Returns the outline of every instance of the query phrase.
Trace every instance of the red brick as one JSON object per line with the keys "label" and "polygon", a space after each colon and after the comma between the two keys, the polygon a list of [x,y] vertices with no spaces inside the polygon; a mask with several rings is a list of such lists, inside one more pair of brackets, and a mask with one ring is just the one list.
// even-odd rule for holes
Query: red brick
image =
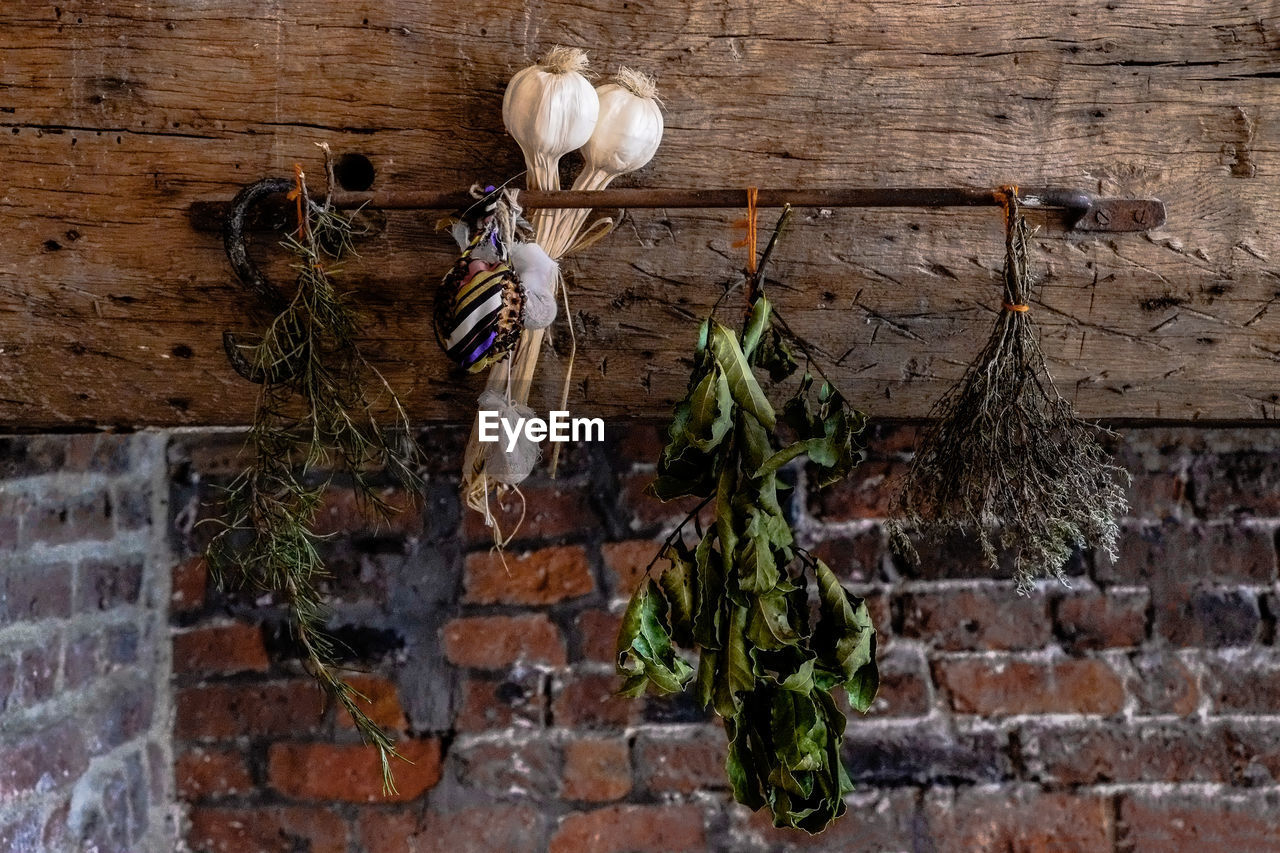
{"label": "red brick", "polygon": [[442,850],[451,853],[490,853],[543,850],[546,834],[545,817],[536,810],[526,805],[505,804],[500,806],[480,806],[453,812],[426,811],[394,812],[363,810],[357,820],[358,840],[357,849],[371,853],[435,853]]}
{"label": "red brick", "polygon": [[1112,823],[1109,799],[1098,795],[1041,792],[1037,790],[1001,790],[959,788],[939,791],[926,800],[924,811],[928,834],[937,850],[972,851],[1016,850],[1020,853],[1063,853],[1067,851],[1111,850]]}
{"label": "red brick", "polygon": [[[878,664],[880,678],[879,689],[870,714],[876,717],[903,717],[927,715],[931,709],[927,670],[922,658],[912,650],[896,644],[881,647]],[[847,703],[844,691],[837,691],[838,702],[851,720],[863,716],[851,710]]]}
{"label": "red brick", "polygon": [[674,793],[689,795],[699,791],[725,789],[730,785],[725,774],[727,742],[721,725],[702,726],[695,732],[670,735],[644,730],[637,737],[635,747],[637,778],[644,789],[655,795]]}
{"label": "red brick", "polygon": [[1229,658],[1209,658],[1206,662],[1211,687],[1205,688],[1211,692],[1214,712],[1271,715],[1280,709],[1280,662],[1272,648],[1259,648],[1244,656]]}
{"label": "red brick", "polygon": [[1128,793],[1122,796],[1119,814],[1119,839],[1123,849],[1152,853],[1239,853],[1276,850],[1276,828],[1280,823],[1280,802],[1270,791],[1177,791],[1158,794]]}
{"label": "red brick", "polygon": [[907,463],[896,460],[868,460],[855,468],[848,478],[821,490],[814,490],[809,497],[809,511],[815,517],[824,521],[834,522],[867,519],[880,519],[888,517],[892,498],[907,470]]}
{"label": "red brick", "polygon": [[865,720],[854,717],[846,729],[843,755],[847,770],[855,786],[870,785],[882,787],[897,785],[962,784],[979,784],[1005,781],[1013,775],[1008,733],[990,728],[958,732],[948,719],[921,720],[909,725],[878,725],[874,716]]}
{"label": "red brick", "polygon": [[1181,716],[1188,716],[1196,712],[1199,706],[1200,694],[1197,677],[1190,671],[1183,661],[1170,651],[1160,650],[1135,655],[1131,658],[1134,676],[1129,682],[1129,690],[1136,700],[1136,714],[1143,715],[1174,714]]}
{"label": "red brick", "polygon": [[0,574],[0,625],[10,622],[27,622],[50,618],[64,618],[70,615],[72,602],[72,567],[65,563],[51,565],[33,566],[7,566]]}
{"label": "red brick", "polygon": [[294,853],[302,849],[310,853],[346,853],[348,846],[348,826],[344,819],[330,810],[321,808],[268,806],[258,807],[220,807],[198,806],[191,809],[187,841],[192,849],[204,853]]}
{"label": "red brick", "polygon": [[1151,584],[1154,597],[1158,598],[1162,585],[1183,583],[1189,577],[1201,581],[1263,585],[1273,582],[1277,574],[1276,552],[1271,530],[1261,526],[1176,521],[1171,519],[1160,523],[1146,523],[1122,527],[1117,559],[1113,562],[1103,556],[1099,558],[1098,574],[1103,580],[1138,585]]}
{"label": "red brick", "polygon": [[136,672],[109,681],[107,687],[95,697],[95,701],[80,713],[75,721],[81,726],[92,749],[99,755],[139,737],[151,727],[155,710],[156,697],[154,682],[142,674]]}
{"label": "red brick", "polygon": [[10,480],[42,475],[69,468],[68,455],[74,447],[96,436],[86,435],[50,435],[6,436],[0,439],[0,480]]}
{"label": "red brick", "polygon": [[919,429],[914,426],[879,423],[870,424],[862,437],[867,444],[869,459],[884,459],[895,458],[914,451],[919,437]]}
{"label": "red brick", "polygon": [[173,572],[171,596],[171,609],[175,614],[198,609],[204,605],[208,578],[207,565],[203,557],[194,557],[176,565]]}
{"label": "red brick", "polygon": [[1109,648],[1138,646],[1145,641],[1147,630],[1147,611],[1150,601],[1149,592],[1145,589],[1088,591],[1067,595],[1057,602],[1054,609],[1057,632],[1067,647],[1074,651],[1088,651]]}
{"label": "red brick", "polygon": [[251,791],[254,785],[248,764],[244,755],[237,750],[196,747],[182,752],[175,759],[174,773],[179,796],[185,800],[222,797]]}
{"label": "red brick", "polygon": [[321,726],[324,703],[321,692],[312,681],[299,679],[290,681],[245,684],[219,683],[182,688],[176,691],[175,735],[180,738],[228,738],[246,735],[268,735],[303,734],[317,730]]}
{"label": "red brick", "polygon": [[512,727],[529,729],[542,727],[546,711],[546,706],[541,677],[536,671],[528,670],[522,673],[511,672],[506,679],[478,678],[465,678],[460,686],[460,699],[454,722],[458,731],[471,732]]}
{"label": "red brick", "polygon": [[[648,539],[641,539],[614,543],[606,543],[601,546],[609,591],[615,598],[630,598],[646,576],[646,569],[659,551],[660,544]],[[665,567],[666,561],[659,561],[659,567]]]}
{"label": "red brick", "polygon": [[1024,760],[1037,781],[1061,785],[1123,784],[1172,782],[1185,783],[1222,783],[1240,785],[1274,784],[1280,774],[1280,733],[1271,728],[1230,723],[1162,722],[1109,723],[1101,726],[1041,726],[1025,729],[1021,736]]}
{"label": "red brick", "polygon": [[616,695],[620,683],[613,674],[571,673],[560,679],[552,703],[552,718],[555,725],[566,727],[621,728],[639,720],[641,704],[634,700]]}
{"label": "red brick", "polygon": [[[818,835],[811,835],[801,830],[773,827],[769,808],[753,812],[741,807],[730,810],[730,818],[739,833],[761,845],[742,849],[778,851],[812,851],[819,853],[878,853],[882,851],[926,850],[953,853],[913,841],[923,833],[914,790],[898,788],[885,790],[856,790],[848,799],[848,812]],[[979,851],[958,851],[954,853],[979,853]]]}
{"label": "red brick", "polygon": [[632,782],[629,750],[626,741],[618,739],[585,739],[567,742],[564,747],[564,770],[563,799],[596,802],[606,802],[623,798],[631,789]]}
{"label": "red brick", "polygon": [[27,648],[18,654],[17,672],[19,685],[18,693],[28,706],[52,698],[55,692],[59,663],[61,641],[55,635],[48,638],[45,644]]}
{"label": "red brick", "polygon": [[62,787],[68,785],[83,773],[88,766],[90,755],[90,746],[82,729],[83,721],[71,720],[61,722],[32,733],[7,735],[0,747],[0,803],[6,803],[21,795],[35,791],[38,787]]}
{"label": "red brick", "polygon": [[0,553],[16,551],[25,544],[19,541],[19,532],[22,513],[27,510],[28,499],[25,495],[10,494],[0,491]]}
{"label": "red brick", "polygon": [[703,850],[706,843],[702,811],[694,806],[682,805],[655,806],[617,805],[586,812],[575,812],[564,817],[550,840],[549,853],[673,853]]}
{"label": "red brick", "polygon": [[886,638],[893,633],[892,621],[891,594],[888,590],[865,589],[860,590],[855,588],[850,591],[862,598],[868,610],[873,626],[881,638]]}
{"label": "red brick", "polygon": [[[16,703],[17,697],[15,691],[17,684],[17,661],[10,655],[0,655],[0,713],[4,712],[9,706],[11,699]],[[78,682],[74,682],[69,685],[73,687],[78,686]]]}
{"label": "red brick", "polygon": [[270,666],[263,640],[260,626],[236,622],[217,625],[207,625],[176,631],[173,637],[173,667],[176,675],[223,675],[248,671],[266,671]]}
{"label": "red brick", "polygon": [[123,558],[118,560],[87,560],[79,566],[76,586],[75,607],[78,612],[106,611],[126,605],[134,604],[138,601],[141,589],[143,566],[141,558]]}
{"label": "red brick", "polygon": [[408,761],[392,761],[396,791],[384,795],[380,758],[375,748],[361,744],[300,743],[284,742],[272,744],[268,756],[268,778],[272,787],[287,797],[323,801],[370,802],[405,802],[415,799],[438,783],[441,776],[441,743],[435,739],[398,740],[395,750]]}
{"label": "red brick", "polygon": [[542,614],[530,614],[518,616],[485,616],[456,619],[446,625],[443,632],[445,654],[456,665],[482,669],[497,669],[509,667],[518,663],[563,666],[566,662],[565,644],[558,627]]}
{"label": "red brick", "polygon": [[[355,698],[359,707],[377,726],[389,731],[404,731],[408,724],[407,719],[399,699],[398,688],[395,682],[377,675],[352,674],[344,674],[344,680],[362,696]],[[339,725],[348,729],[354,729],[354,724],[345,710],[338,710],[336,717]]]}
{"label": "red brick", "polygon": [[1252,516],[1262,518],[1274,518],[1280,515],[1280,457],[1269,447],[1245,446],[1221,452],[1199,454],[1192,463],[1190,477],[1194,497],[1193,502],[1201,515],[1211,517],[1233,517]]}
{"label": "red brick", "polygon": [[1123,708],[1125,695],[1122,680],[1105,661],[1094,659],[1073,659],[1042,661],[984,657],[943,659],[934,664],[934,680],[949,696],[952,709],[959,713],[983,715],[1054,714],[1115,714]]}
{"label": "red brick", "polygon": [[449,760],[462,786],[489,796],[507,797],[517,794],[522,798],[543,801],[556,800],[560,795],[562,771],[561,754],[547,738],[521,738],[514,742],[510,740],[454,743],[449,752]]}
{"label": "red brick", "polygon": [[[656,476],[648,471],[621,475],[619,481],[618,503],[621,510],[629,519],[629,528],[634,531],[644,531],[683,520],[700,503],[700,499],[692,497],[663,502],[648,494],[646,490]],[[712,510],[709,506],[703,514],[704,520],[712,518]]]}
{"label": "red brick", "polygon": [[[519,496],[508,494],[501,505],[491,500],[491,511],[504,538],[514,535],[515,541],[550,539],[581,533],[583,529],[595,526],[597,516],[588,503],[589,490],[580,484],[567,482],[527,481],[521,487],[523,506]],[[492,528],[486,527],[481,513],[468,510],[464,513],[463,526],[464,540],[471,544],[492,544],[494,535]]]}
{"label": "red brick", "polygon": [[491,604],[502,603],[532,605],[544,605],[589,594],[595,587],[585,549],[579,546],[560,546],[517,554],[510,551],[503,554],[492,551],[469,554],[465,562],[465,600],[470,603]]}
{"label": "red brick", "polygon": [[1187,582],[1167,587],[1155,596],[1155,630],[1173,645],[1211,648],[1252,645],[1260,639],[1264,627],[1258,595],[1254,590],[1229,588]]}
{"label": "red brick", "polygon": [[424,515],[420,500],[413,494],[401,488],[390,487],[377,490],[377,496],[392,510],[385,519],[375,507],[366,504],[353,488],[332,486],[325,491],[316,515],[314,530],[320,536],[338,536],[356,534],[373,534],[417,538],[423,534]]}
{"label": "red brick", "polygon": [[[33,842],[42,835],[43,815],[36,808],[27,808],[0,818],[0,849],[14,853],[23,853],[36,850]],[[59,849],[48,846],[47,842],[40,850]],[[71,849],[69,844],[62,849]]]}
{"label": "red brick", "polygon": [[175,445],[194,473],[204,475],[201,479],[207,481],[213,478],[231,478],[242,472],[246,465],[244,434],[220,433],[202,433],[198,435],[175,437]]}
{"label": "red brick", "polygon": [[66,456],[66,466],[68,470],[119,474],[128,470],[131,462],[131,439],[127,436],[96,434],[82,434],[68,437],[65,444]]}
{"label": "red brick", "polygon": [[576,626],[581,645],[582,657],[587,660],[613,663],[616,658],[617,637],[621,622],[621,614],[600,610],[585,610],[576,618]]}
{"label": "red brick", "polygon": [[434,843],[438,840],[423,832],[425,817],[416,806],[410,811],[389,811],[384,808],[361,808],[355,821],[355,830],[358,850],[382,853],[423,853],[428,850],[441,849]]}
{"label": "red brick", "polygon": [[22,542],[26,545],[41,543],[53,545],[84,541],[105,541],[115,536],[114,507],[109,493],[90,489],[84,492],[70,494],[48,493],[36,498],[32,496],[18,496],[16,512],[21,515]]}
{"label": "red brick", "polygon": [[856,583],[868,583],[876,580],[884,562],[887,546],[881,529],[877,527],[849,535],[827,537],[810,549],[814,555],[825,562],[839,578]]}
{"label": "red brick", "polygon": [[647,465],[655,465],[667,443],[667,430],[666,425],[630,423],[625,429],[620,431],[615,441],[611,435],[610,459],[617,463]]}
{"label": "red brick", "polygon": [[1052,637],[1047,600],[1037,592],[1029,596],[1018,595],[1010,584],[985,584],[975,588],[948,588],[937,591],[905,593],[899,599],[903,615],[902,636],[922,639],[946,651],[1038,649],[1047,645]]}

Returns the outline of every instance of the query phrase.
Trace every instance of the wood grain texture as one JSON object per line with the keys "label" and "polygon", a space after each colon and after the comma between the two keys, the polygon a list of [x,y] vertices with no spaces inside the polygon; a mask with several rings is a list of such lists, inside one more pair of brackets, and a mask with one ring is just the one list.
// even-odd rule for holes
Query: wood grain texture
{"label": "wood grain texture", "polygon": [[[97,2],[6,4],[0,12],[0,234],[0,429],[239,424],[250,418],[255,391],[232,372],[220,350],[223,329],[252,333],[264,319],[231,279],[216,236],[191,230],[185,213],[192,200],[229,198],[238,185],[301,162],[318,175],[317,141],[372,159],[379,187],[453,188],[514,175],[522,160],[500,125],[501,92],[509,75],[556,42],[586,46],[602,72],[624,63],[658,74],[668,127],[658,158],[632,181],[646,186],[1060,184],[1112,195],[1157,196],[1168,204],[1168,225],[1147,235],[1079,237],[1039,218],[1036,316],[1057,383],[1088,417],[1157,419],[1273,419],[1280,403],[1280,238],[1272,213],[1280,196],[1280,12],[1273,2],[1135,0],[1019,2],[694,0],[686,3],[506,0],[468,6],[426,0]],[[847,395],[874,416],[920,418],[982,345],[999,304],[1000,220],[994,209],[805,212],[776,255],[774,297],[785,317],[829,359]],[[579,355],[572,409],[605,417],[660,416],[683,389],[696,322],[742,264],[726,211],[634,211],[615,234],[570,264]],[[388,212],[345,271],[368,325],[367,350],[419,419],[469,420],[482,379],[451,374],[430,333],[431,297],[451,254],[428,213]],[[541,375],[540,408],[554,401],[567,334],[559,325]]]}

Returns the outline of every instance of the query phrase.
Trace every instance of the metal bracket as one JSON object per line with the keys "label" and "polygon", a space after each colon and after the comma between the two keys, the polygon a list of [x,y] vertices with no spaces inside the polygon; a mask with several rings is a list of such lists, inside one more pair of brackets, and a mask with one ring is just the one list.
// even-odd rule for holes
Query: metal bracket
{"label": "metal bracket", "polygon": [[[269,281],[249,256],[246,238],[246,223],[257,208],[265,202],[288,192],[293,186],[293,181],[285,178],[266,178],[243,187],[231,203],[221,225],[226,255],[238,279],[273,312],[278,313],[286,306],[287,300]],[[233,369],[242,377],[257,384],[285,382],[291,377],[284,369],[260,369],[243,351],[253,349],[253,345],[241,344],[231,331],[223,331],[223,342],[225,353]]]}

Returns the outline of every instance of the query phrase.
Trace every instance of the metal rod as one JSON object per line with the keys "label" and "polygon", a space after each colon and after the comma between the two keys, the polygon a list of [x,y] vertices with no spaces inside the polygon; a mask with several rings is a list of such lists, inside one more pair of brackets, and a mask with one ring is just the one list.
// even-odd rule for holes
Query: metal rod
{"label": "metal rod", "polygon": [[[824,189],[762,188],[758,190],[757,207],[780,207],[786,204],[796,207],[935,207],[999,205],[992,189],[941,187],[914,187],[910,188],[828,188]],[[623,208],[642,209],[665,208],[740,208],[746,206],[746,190],[741,188],[695,189],[657,188],[614,188],[595,191],[553,191],[519,190],[519,202],[526,208],[557,209],[580,208]],[[380,209],[421,209],[452,210],[466,207],[475,201],[467,192],[413,191],[384,191],[380,192],[339,192],[334,195],[334,203],[345,208],[366,205]],[[1031,199],[1043,199],[1040,207],[1085,209],[1092,202],[1089,195],[1071,190],[1046,188],[1020,190],[1019,196],[1027,203]]]}
{"label": "metal rod", "polygon": [[[931,208],[999,205],[994,189],[984,188],[940,187],[890,187],[882,188],[759,188],[756,204],[760,207],[780,207],[787,203],[794,207],[842,208],[902,207]],[[519,201],[525,208],[554,208],[641,209],[670,208],[699,209],[746,207],[746,189],[737,188],[695,189],[657,188],[617,188],[597,191],[520,191]],[[1025,207],[1067,212],[1070,227],[1080,231],[1113,232],[1143,231],[1165,223],[1165,204],[1155,199],[1101,198],[1079,190],[1057,187],[1019,188],[1019,196]],[[474,198],[465,191],[335,192],[333,202],[341,208],[366,207],[383,210],[459,210],[474,204]],[[202,230],[219,221],[227,205],[216,202],[195,202],[190,210],[194,226]]]}

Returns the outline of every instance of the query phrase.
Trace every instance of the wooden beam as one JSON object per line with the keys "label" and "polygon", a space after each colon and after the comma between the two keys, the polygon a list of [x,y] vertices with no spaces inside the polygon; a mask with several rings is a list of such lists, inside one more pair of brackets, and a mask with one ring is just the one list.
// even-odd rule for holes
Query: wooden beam
{"label": "wooden beam", "polygon": [[[330,0],[265,7],[257,1],[128,3],[88,0],[53,8],[8,3],[0,13],[0,130],[5,140],[0,211],[0,430],[242,424],[251,416],[255,390],[234,374],[220,352],[223,329],[252,334],[265,320],[231,278],[216,235],[192,231],[187,214],[192,202],[228,199],[238,186],[299,161],[319,175],[318,142],[371,159],[377,193],[498,182],[524,168],[500,121],[501,89],[514,71],[555,43],[582,44],[606,74],[624,63],[659,75],[668,131],[657,157],[632,186],[995,186],[1012,181],[1081,188],[1101,196],[1163,199],[1169,222],[1146,235],[1094,236],[1065,232],[1055,218],[1039,218],[1036,315],[1057,384],[1090,417],[1171,420],[1270,420],[1280,402],[1280,232],[1272,224],[1280,186],[1280,91],[1273,78],[1280,12],[1218,0],[1105,4],[890,0],[875,4],[703,0],[623,10],[604,0],[497,1],[468,9],[430,0]],[[920,418],[982,345],[997,309],[1002,226],[993,210],[804,210],[775,255],[773,296],[788,320],[821,350],[848,396],[874,416]],[[580,353],[571,404],[578,414],[660,417],[684,387],[695,324],[744,263],[726,213],[674,210],[633,211],[617,232],[568,265]],[[429,214],[391,210],[379,215],[345,277],[367,322],[367,350],[419,419],[469,420],[482,380],[450,374],[429,327],[433,292],[452,255]],[[540,408],[557,398],[560,363],[552,351],[541,374]],[[279,254],[261,245],[281,282],[289,279]]]}

